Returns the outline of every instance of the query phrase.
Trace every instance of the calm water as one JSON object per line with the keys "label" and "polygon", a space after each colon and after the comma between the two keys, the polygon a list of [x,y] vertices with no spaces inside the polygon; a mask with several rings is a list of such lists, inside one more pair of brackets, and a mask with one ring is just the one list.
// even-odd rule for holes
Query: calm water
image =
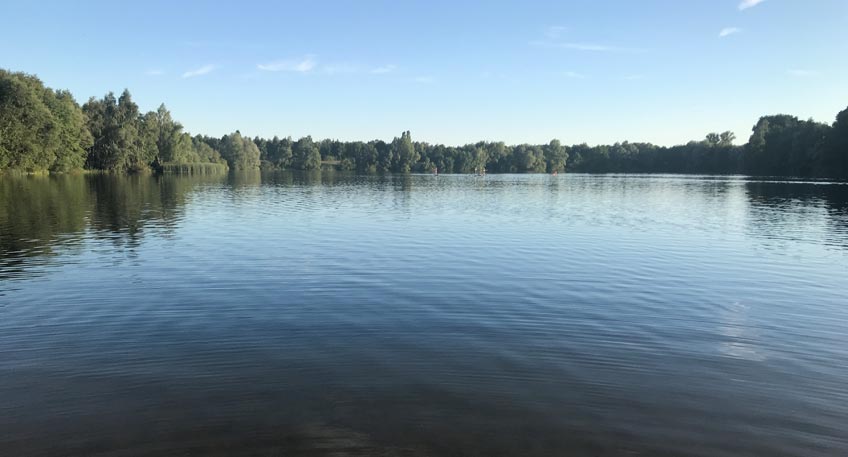
{"label": "calm water", "polygon": [[244,175],[206,178],[77,176],[45,178],[0,178],[0,456],[286,455],[485,456],[848,456],[848,185],[763,181],[721,177],[647,176],[355,176],[326,173],[322,175]]}

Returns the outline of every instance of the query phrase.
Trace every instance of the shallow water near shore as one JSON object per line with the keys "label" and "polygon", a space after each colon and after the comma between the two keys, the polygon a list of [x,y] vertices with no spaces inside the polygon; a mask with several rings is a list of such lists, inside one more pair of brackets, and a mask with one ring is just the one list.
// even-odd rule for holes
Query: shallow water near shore
{"label": "shallow water near shore", "polygon": [[252,173],[200,177],[96,175],[0,178],[0,455],[35,456],[259,455],[544,456],[835,456],[848,451],[848,184],[737,177],[661,175],[365,175]]}

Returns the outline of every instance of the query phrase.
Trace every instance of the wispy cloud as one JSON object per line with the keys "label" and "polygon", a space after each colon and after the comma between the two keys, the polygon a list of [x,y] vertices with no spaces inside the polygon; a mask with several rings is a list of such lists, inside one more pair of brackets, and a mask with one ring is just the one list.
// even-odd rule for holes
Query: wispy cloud
{"label": "wispy cloud", "polygon": [[396,66],[392,64],[387,64],[389,65],[384,65],[379,67],[373,68],[370,72],[370,73],[375,74],[383,74],[390,73],[396,70],[397,68]]}
{"label": "wispy cloud", "polygon": [[590,43],[557,42],[547,41],[532,41],[531,45],[542,47],[568,49],[583,51],[590,51],[603,52],[612,51],[613,47],[605,45]]}
{"label": "wispy cloud", "polygon": [[258,50],[265,50],[272,47],[271,42],[260,42],[248,41],[251,39],[243,40],[228,39],[226,40],[191,40],[179,42],[179,45],[186,48],[197,49],[214,49],[235,51]]}
{"label": "wispy cloud", "polygon": [[194,70],[187,71],[182,74],[182,78],[189,78],[198,76],[205,75],[213,71],[217,67],[214,65],[206,65],[201,67]]}
{"label": "wispy cloud", "polygon": [[572,71],[567,71],[563,73],[563,76],[574,79],[586,79],[587,76],[581,73],[576,72]]}
{"label": "wispy cloud", "polygon": [[553,48],[573,50],[587,52],[642,52],[645,51],[641,49],[613,46],[604,44],[580,42],[567,42],[545,41],[530,41],[531,45],[540,47]]}
{"label": "wispy cloud", "polygon": [[598,44],[592,43],[559,43],[558,47],[577,50],[582,51],[589,51],[604,52],[613,51],[617,49],[617,48],[607,45]]}
{"label": "wispy cloud", "polygon": [[151,76],[159,76],[164,75],[165,72],[163,70],[157,69],[151,69],[146,71],[146,75]]}
{"label": "wispy cloud", "polygon": [[797,77],[808,77],[817,76],[819,73],[815,71],[803,69],[791,69],[786,72],[790,75]]}
{"label": "wispy cloud", "polygon": [[252,72],[247,72],[239,74],[238,76],[240,79],[247,80],[256,80],[260,78],[261,74],[261,73],[254,71],[250,71]]}
{"label": "wispy cloud", "polygon": [[330,75],[341,74],[346,74],[359,73],[363,70],[361,67],[355,64],[343,63],[333,64],[324,65],[320,68],[323,73]]}
{"label": "wispy cloud", "polygon": [[616,46],[602,43],[581,41],[570,39],[562,39],[568,29],[563,26],[548,26],[544,32],[544,39],[531,41],[528,43],[532,46],[572,50],[586,52],[644,52],[643,49],[632,48]]}
{"label": "wispy cloud", "polygon": [[721,30],[718,35],[719,38],[723,38],[732,35],[740,33],[742,29],[735,27],[726,27]]}
{"label": "wispy cloud", "polygon": [[352,74],[384,74],[393,72],[398,68],[392,64],[388,64],[380,66],[372,66],[359,63],[343,62],[319,64],[316,56],[312,55],[307,55],[302,58],[294,59],[281,60],[258,64],[256,66],[259,70],[271,72],[293,72],[329,75]]}
{"label": "wispy cloud", "polygon": [[420,76],[413,78],[413,81],[420,84],[431,84],[435,82],[435,79],[431,76]]}
{"label": "wispy cloud", "polygon": [[490,71],[483,71],[483,72],[479,74],[482,79],[491,79],[506,80],[510,80],[511,78],[505,74],[503,73],[494,73]]}
{"label": "wispy cloud", "polygon": [[561,37],[563,33],[568,29],[563,26],[548,26],[545,31],[545,36],[549,39],[557,39]]}
{"label": "wispy cloud", "polygon": [[263,64],[258,64],[257,68],[264,71],[278,72],[283,71],[291,71],[303,73],[307,73],[316,67],[317,63],[314,56],[308,55],[301,59],[276,61]]}
{"label": "wispy cloud", "polygon": [[766,0],[742,0],[742,2],[738,5],[738,9],[741,10],[745,10],[753,7],[765,1]]}

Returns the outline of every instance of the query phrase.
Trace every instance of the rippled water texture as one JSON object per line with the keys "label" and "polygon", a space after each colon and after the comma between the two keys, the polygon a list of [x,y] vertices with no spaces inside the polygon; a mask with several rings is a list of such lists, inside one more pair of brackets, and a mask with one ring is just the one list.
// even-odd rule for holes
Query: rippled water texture
{"label": "rippled water texture", "polygon": [[651,176],[355,176],[325,173],[321,175],[257,174],[205,178],[84,176],[0,178],[0,456],[286,455],[515,456],[843,456],[848,448],[848,185],[717,177]]}

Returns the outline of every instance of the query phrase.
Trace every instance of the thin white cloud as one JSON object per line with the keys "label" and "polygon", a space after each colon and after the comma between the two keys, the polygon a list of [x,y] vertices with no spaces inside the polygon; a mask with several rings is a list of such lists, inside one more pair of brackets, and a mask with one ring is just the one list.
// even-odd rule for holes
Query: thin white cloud
{"label": "thin white cloud", "polygon": [[645,51],[642,49],[622,47],[594,42],[589,42],[573,40],[564,40],[563,36],[568,29],[563,26],[548,26],[544,32],[545,39],[530,41],[529,45],[540,47],[564,49],[587,52],[624,52],[628,53],[641,52]]}
{"label": "thin white cloud", "polygon": [[480,73],[480,78],[485,79],[489,79],[508,80],[510,79],[506,74],[502,73],[494,73],[490,71],[482,71],[484,72]]}
{"label": "thin white cloud", "polygon": [[182,74],[182,78],[189,78],[198,76],[205,75],[213,71],[216,67],[213,65],[206,65],[196,69],[188,71]]}
{"label": "thin white cloud", "polygon": [[340,63],[342,64],[331,64],[325,65],[321,67],[321,71],[326,74],[330,75],[341,74],[345,74],[360,73],[362,69],[358,65],[352,64]]}
{"label": "thin white cloud", "polygon": [[420,84],[431,84],[435,82],[435,79],[431,76],[420,76],[413,78],[413,81]]}
{"label": "thin white cloud", "polygon": [[536,41],[531,41],[530,44],[534,46],[552,48],[564,49],[588,52],[642,52],[645,50],[633,48],[627,48],[608,45],[595,43],[575,42]]}
{"label": "thin white cloud", "polygon": [[563,76],[574,79],[586,79],[587,76],[581,73],[576,72],[572,71],[567,71],[563,73]]}
{"label": "thin white cloud", "polygon": [[556,39],[560,38],[563,33],[568,29],[563,26],[548,26],[545,31],[545,36],[550,39]]}
{"label": "thin white cloud", "polygon": [[726,27],[721,30],[718,35],[719,38],[723,38],[732,35],[740,33],[742,29],[735,27]]}
{"label": "thin white cloud", "polygon": [[765,1],[766,0],[742,0],[742,2],[738,5],[738,9],[741,10],[745,10],[753,7]]}
{"label": "thin white cloud", "polygon": [[808,77],[817,76],[818,72],[810,70],[802,69],[791,69],[786,72],[792,76],[799,77]]}
{"label": "thin white cloud", "polygon": [[615,50],[615,48],[607,45],[596,44],[592,43],[560,43],[559,46],[560,47],[568,49],[572,49],[582,51],[591,51],[606,52]]}
{"label": "thin white cloud", "polygon": [[314,73],[328,75],[353,74],[361,74],[365,73],[376,74],[383,74],[390,73],[396,70],[396,66],[392,64],[374,67],[355,63],[346,62],[319,64],[315,55],[308,55],[299,59],[280,60],[256,65],[259,70],[271,72],[287,72]]}
{"label": "thin white cloud", "polygon": [[309,72],[317,66],[317,62],[314,56],[308,55],[301,59],[293,60],[284,60],[266,63],[257,65],[257,68],[264,71],[278,72],[283,71],[290,71],[304,73]]}
{"label": "thin white cloud", "polygon": [[151,76],[159,76],[164,75],[165,72],[163,70],[157,69],[151,69],[147,71],[146,70],[146,75]]}
{"label": "thin white cloud", "polygon": [[370,73],[375,74],[383,74],[390,73],[396,70],[396,66],[392,64],[387,64],[389,65],[384,65],[379,67],[373,68],[370,72]]}

